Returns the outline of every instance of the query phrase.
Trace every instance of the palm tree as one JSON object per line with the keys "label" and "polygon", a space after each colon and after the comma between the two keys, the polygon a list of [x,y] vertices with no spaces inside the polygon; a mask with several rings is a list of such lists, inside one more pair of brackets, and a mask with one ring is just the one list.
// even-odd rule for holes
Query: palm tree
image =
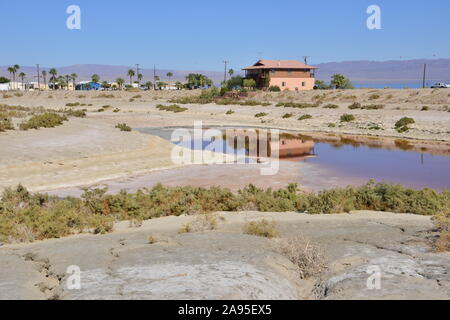
{"label": "palm tree", "polygon": [[94,74],[93,76],[92,74],[91,80],[92,78],[92,82],[97,83],[100,81],[100,76],[98,74]]}
{"label": "palm tree", "polygon": [[26,76],[27,75],[23,72],[22,72],[17,76],[21,79],[22,85],[22,86],[23,91],[25,87],[24,86],[24,79]]}
{"label": "palm tree", "polygon": [[47,81],[46,79],[47,73],[44,69],[42,72],[42,74],[44,81],[44,88],[46,91],[47,85]]}
{"label": "palm tree", "polygon": [[139,73],[138,75],[138,79],[139,83],[141,83],[143,79],[143,74]]}
{"label": "palm tree", "polygon": [[73,85],[74,91],[76,87],[75,80],[77,79],[78,75],[76,73],[72,73],[71,75],[72,83],[73,81]]}
{"label": "palm tree", "polygon": [[233,69],[229,69],[229,72],[228,72],[230,76],[230,79],[234,74],[234,70]]}
{"label": "palm tree", "polygon": [[69,85],[71,78],[71,76],[70,75],[66,75],[65,77],[66,81],[66,87],[68,91],[69,89]]}
{"label": "palm tree", "polygon": [[153,87],[153,83],[150,81],[147,82],[143,85],[149,90]]}
{"label": "palm tree", "polygon": [[117,77],[116,82],[119,86],[119,89],[122,90],[123,86],[125,82],[126,81],[122,78],[118,78]]}
{"label": "palm tree", "polygon": [[167,75],[169,82],[168,80],[169,86],[170,88],[170,81],[172,76],[173,78],[173,73],[172,72],[168,72]]}
{"label": "palm tree", "polygon": [[[7,69],[10,74],[10,82],[13,83],[12,79],[13,81],[12,75],[13,75],[15,71],[14,67],[8,67],[8,69]],[[12,87],[11,88],[12,90]]]}
{"label": "palm tree", "polygon": [[130,85],[134,84],[133,83],[133,81],[132,80],[135,75],[136,75],[134,70],[133,69],[129,69],[127,74],[130,78]]}
{"label": "palm tree", "polygon": [[53,68],[49,70],[49,74],[53,76],[51,78],[50,80],[53,84],[53,90],[56,90],[56,85],[57,77],[56,79],[57,71],[55,68]]}
{"label": "palm tree", "polygon": [[[15,83],[16,78],[15,77],[17,72],[20,68],[20,66],[16,64],[17,65],[12,66],[8,68],[8,73],[9,71],[11,75],[12,73],[13,79],[13,86]],[[12,89],[14,89],[13,87]]]}

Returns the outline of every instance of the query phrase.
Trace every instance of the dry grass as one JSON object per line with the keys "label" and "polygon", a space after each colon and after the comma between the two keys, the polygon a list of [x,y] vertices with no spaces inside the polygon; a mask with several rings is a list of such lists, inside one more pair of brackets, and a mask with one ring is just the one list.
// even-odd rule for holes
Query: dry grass
{"label": "dry grass", "polygon": [[439,232],[439,235],[435,243],[435,244],[437,251],[442,252],[450,251],[450,212],[446,214],[441,214],[434,217],[433,216],[433,220]]}
{"label": "dry grass", "polygon": [[243,230],[245,234],[263,237],[270,238],[274,238],[279,236],[278,226],[277,225],[275,221],[269,221],[264,219],[259,221],[254,221],[248,222],[244,225]]}
{"label": "dry grass", "polygon": [[279,250],[284,255],[297,267],[301,279],[305,279],[317,276],[322,273],[326,266],[324,256],[319,246],[302,236],[297,236],[284,239],[279,240]]}
{"label": "dry grass", "polygon": [[193,233],[209,231],[216,230],[218,225],[218,217],[216,213],[207,213],[205,214],[201,214],[196,217],[192,222],[185,224],[182,227],[179,231],[179,233]]}

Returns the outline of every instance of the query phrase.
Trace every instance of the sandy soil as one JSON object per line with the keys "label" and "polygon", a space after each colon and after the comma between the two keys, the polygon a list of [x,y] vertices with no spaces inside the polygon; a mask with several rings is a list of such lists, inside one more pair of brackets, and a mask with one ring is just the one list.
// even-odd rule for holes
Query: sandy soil
{"label": "sandy soil", "polygon": [[[323,108],[299,109],[277,107],[221,106],[213,104],[205,105],[186,105],[190,110],[178,114],[158,110],[154,107],[160,103],[166,103],[170,98],[195,94],[199,92],[143,92],[139,93],[119,92],[29,92],[20,97],[0,98],[0,103],[30,107],[43,106],[47,108],[62,109],[68,103],[79,102],[90,106],[76,107],[88,110],[88,117],[84,119],[72,118],[69,122],[58,128],[24,132],[20,131],[0,133],[0,188],[22,183],[34,191],[38,191],[92,184],[111,179],[121,179],[134,175],[148,173],[156,169],[174,168],[170,158],[171,144],[159,138],[134,132],[130,133],[122,132],[114,128],[115,124],[124,122],[133,127],[193,126],[194,121],[202,120],[205,125],[274,127],[321,135],[325,139],[343,140],[341,134],[347,134],[347,139],[360,139],[355,134],[364,135],[367,142],[377,136],[393,138],[382,143],[398,147],[399,142],[405,149],[424,150],[441,154],[450,154],[450,131],[449,90],[369,90],[363,89],[345,91],[260,93],[248,99],[276,103],[280,101],[309,102],[321,101],[323,105],[330,103],[338,104],[340,109],[327,109]],[[416,121],[409,132],[400,134],[393,129],[395,122],[403,116],[413,117]],[[383,104],[387,107],[382,110],[350,110],[346,107],[355,101],[365,104]],[[357,121],[340,126],[339,119],[343,113],[356,114]],[[296,120],[301,114],[310,113],[314,118],[304,121]],[[262,120],[255,118],[255,114],[262,111],[270,114]],[[377,124],[385,129],[375,131],[366,129],[372,124]],[[282,115],[289,112],[296,115],[290,119],[282,119]],[[105,112],[96,112],[104,105],[112,106]],[[429,106],[430,111],[420,111],[423,105]],[[232,115],[225,115],[226,111],[231,109],[236,112]],[[112,113],[113,108],[121,108],[119,113]],[[328,128],[329,123],[337,124],[336,128]],[[374,95],[380,95],[378,99],[370,99]],[[415,139],[405,143],[403,139]]]}
{"label": "sandy soil", "polygon": [[[242,212],[238,213],[218,213],[221,218],[217,231],[182,234],[178,233],[183,224],[193,221],[195,217],[190,216],[162,218],[146,221],[141,228],[131,228],[127,222],[117,223],[115,232],[104,236],[82,235],[21,245],[6,245],[0,248],[0,299],[221,299],[431,299],[450,299],[449,280],[450,255],[434,253],[428,239],[432,225],[430,217],[372,212],[356,212],[340,215],[308,215],[296,213],[272,213]],[[320,245],[324,252],[327,268],[320,276],[304,280],[300,278],[294,265],[278,251],[277,239],[272,240],[242,234],[242,227],[245,222],[263,219],[275,220],[283,237],[302,235]],[[77,265],[81,271],[81,290],[69,290],[67,267]],[[367,288],[368,271],[375,266],[381,269],[381,289],[371,290]],[[147,243],[150,236],[157,241],[153,244]]]}

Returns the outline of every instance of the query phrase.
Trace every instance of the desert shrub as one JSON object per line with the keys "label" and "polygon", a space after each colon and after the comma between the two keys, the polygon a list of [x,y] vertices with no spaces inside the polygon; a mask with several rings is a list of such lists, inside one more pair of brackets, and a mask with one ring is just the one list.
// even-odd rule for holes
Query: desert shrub
{"label": "desert shrub", "polygon": [[118,108],[116,108],[112,111],[115,113],[121,112],[120,111],[120,109]]}
{"label": "desert shrub", "polygon": [[250,185],[236,193],[224,188],[214,187],[208,189],[193,187],[176,187],[170,188],[158,185],[150,189],[141,189],[134,193],[121,192],[117,194],[107,194],[107,189],[85,189],[81,198],[70,198],[62,199],[46,195],[29,193],[23,186],[5,190],[0,197],[0,241],[22,241],[59,237],[85,231],[104,233],[111,231],[112,222],[123,220],[139,221],[166,216],[178,216],[184,214],[203,214],[222,211],[238,211],[248,208],[264,212],[306,212],[310,214],[327,214],[348,212],[354,210],[368,210],[418,214],[434,216],[444,215],[450,213],[450,192],[445,190],[439,193],[431,189],[415,190],[396,185],[371,182],[363,186],[332,189],[316,193],[299,193],[297,185],[293,184],[279,190],[263,189]]}
{"label": "desert shrub", "polygon": [[345,114],[341,116],[340,119],[341,122],[350,122],[355,120],[356,119],[354,115],[350,114]]}
{"label": "desert shrub", "polygon": [[264,220],[247,222],[243,227],[243,232],[246,234],[256,236],[269,238],[273,238],[278,237],[279,233],[277,225],[275,221],[269,221],[265,219],[262,219]]}
{"label": "desert shrub", "polygon": [[62,116],[55,113],[48,112],[33,116],[26,121],[22,122],[18,127],[22,130],[37,129],[42,128],[51,128],[62,125],[64,121],[68,120],[66,116]]}
{"label": "desert shrub", "polygon": [[422,111],[429,111],[430,109],[431,108],[427,106],[423,106],[421,110]]}
{"label": "desert shrub", "polygon": [[77,110],[67,109],[69,110],[65,110],[64,113],[66,116],[73,117],[77,117],[82,118],[86,117],[86,112],[83,110]]}
{"label": "desert shrub", "polygon": [[284,239],[279,240],[279,251],[290,260],[296,267],[301,279],[306,279],[320,275],[324,270],[326,265],[323,253],[319,246],[302,236],[297,236]]}
{"label": "desert shrub", "polygon": [[125,123],[122,123],[118,124],[114,127],[120,129],[120,131],[128,132],[132,131],[132,128],[126,124]]}
{"label": "desert shrub", "polygon": [[226,90],[222,91],[223,90],[220,91],[215,88],[208,90],[203,90],[200,95],[194,96],[183,97],[169,100],[170,103],[185,104],[208,104],[214,102],[216,98],[224,94],[225,94]]}
{"label": "desert shrub", "polygon": [[213,213],[206,213],[204,214],[200,214],[191,222],[183,225],[179,231],[179,233],[190,233],[203,232],[207,231],[216,230],[218,225],[218,219],[217,214]]}
{"label": "desert shrub", "polygon": [[310,119],[312,118],[312,116],[308,114],[305,114],[298,118],[299,121]]}
{"label": "desert shrub", "polygon": [[362,106],[361,103],[355,102],[351,104],[351,106],[350,104],[348,108],[351,110],[357,109],[361,109]]}
{"label": "desert shrub", "polygon": [[338,109],[339,107],[338,105],[332,104],[328,104],[326,105],[322,108],[329,109]]}
{"label": "desert shrub", "polygon": [[105,109],[101,108],[96,111],[100,113],[102,112],[105,112]]}
{"label": "desert shrub", "polygon": [[402,133],[409,131],[409,127],[408,126],[415,123],[415,120],[412,118],[407,117],[403,117],[395,123],[395,130],[396,128],[397,132]]}
{"label": "desert shrub", "polygon": [[293,117],[293,114],[291,113],[287,113],[283,115],[282,118],[285,119]]}
{"label": "desert shrub", "polygon": [[376,100],[380,98],[380,95],[378,94],[373,94],[369,96],[369,100]]}
{"label": "desert shrub", "polygon": [[131,98],[135,99],[140,99],[143,97],[140,95],[136,95]]}
{"label": "desert shrub", "polygon": [[330,128],[335,128],[336,126],[337,125],[333,123],[329,123],[328,126]]}
{"label": "desert shrub", "polygon": [[66,106],[69,107],[75,107],[80,106],[80,103],[78,102],[74,102],[76,103],[67,103]]}
{"label": "desert shrub", "polygon": [[235,111],[234,111],[230,109],[230,111],[229,109],[226,113],[226,115],[231,115],[235,113]]}
{"label": "desert shrub", "polygon": [[14,130],[14,126],[11,120],[12,119],[6,118],[0,118],[0,132],[4,132],[8,130]]}
{"label": "desert shrub", "polygon": [[435,242],[436,249],[441,252],[450,251],[450,212],[449,212],[445,214],[440,214],[433,217],[433,221],[439,233],[438,237]]}
{"label": "desert shrub", "polygon": [[307,103],[303,103],[285,102],[281,102],[277,104],[276,107],[297,108],[302,109],[311,108],[315,108],[319,106],[321,104],[317,103],[313,104]]}
{"label": "desert shrub", "polygon": [[267,113],[262,112],[260,113],[255,114],[255,117],[258,118],[264,117],[268,115]]}
{"label": "desert shrub", "polygon": [[281,90],[279,86],[270,86],[269,89],[270,92],[280,92]]}
{"label": "desert shrub", "polygon": [[377,104],[372,104],[370,105],[365,105],[361,107],[361,109],[366,110],[377,110],[384,109],[385,106],[380,104],[376,105]]}
{"label": "desert shrub", "polygon": [[148,240],[148,244],[153,244],[158,243],[158,239],[154,236],[149,236],[147,242]]}
{"label": "desert shrub", "polygon": [[113,94],[110,94],[102,93],[98,95],[93,98],[102,98],[111,99],[115,97]]}
{"label": "desert shrub", "polygon": [[179,106],[175,104],[166,106],[160,104],[156,106],[156,108],[162,111],[168,111],[176,113],[180,113],[188,110],[188,108],[184,108]]}

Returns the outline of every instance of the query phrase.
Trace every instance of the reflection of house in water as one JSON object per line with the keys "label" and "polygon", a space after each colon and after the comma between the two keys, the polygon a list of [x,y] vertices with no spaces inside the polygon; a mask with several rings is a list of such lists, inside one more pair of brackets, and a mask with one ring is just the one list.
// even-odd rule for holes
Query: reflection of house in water
{"label": "reflection of house in water", "polygon": [[[305,141],[301,139],[294,139],[290,138],[288,139],[280,138],[279,145],[279,158],[291,158],[304,156],[313,155],[314,151],[315,143],[312,141]],[[275,142],[271,142],[271,147],[273,151]]]}

